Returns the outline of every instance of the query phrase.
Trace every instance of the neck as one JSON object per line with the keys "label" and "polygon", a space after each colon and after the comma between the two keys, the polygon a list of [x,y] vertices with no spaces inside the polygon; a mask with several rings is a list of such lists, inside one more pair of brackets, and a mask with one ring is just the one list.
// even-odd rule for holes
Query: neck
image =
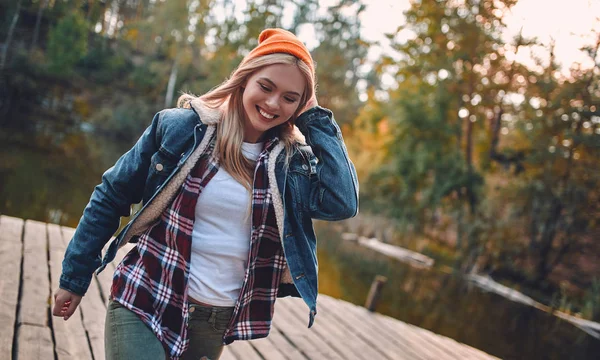
{"label": "neck", "polygon": [[262,142],[265,136],[265,132],[257,132],[252,129],[249,129],[247,125],[244,128],[244,132],[243,141],[249,143],[255,143]]}

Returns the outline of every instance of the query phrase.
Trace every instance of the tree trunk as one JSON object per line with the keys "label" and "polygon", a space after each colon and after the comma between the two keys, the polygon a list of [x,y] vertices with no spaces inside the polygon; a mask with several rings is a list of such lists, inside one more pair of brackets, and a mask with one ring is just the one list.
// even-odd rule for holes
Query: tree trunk
{"label": "tree trunk", "polygon": [[167,88],[165,99],[165,108],[172,107],[173,95],[176,83],[178,70],[178,57],[180,56],[176,56],[173,62]]}
{"label": "tree trunk", "polygon": [[539,259],[536,265],[533,281],[535,285],[546,279],[552,270],[552,267],[548,265],[550,254],[552,250],[554,240],[556,236],[559,219],[562,213],[563,206],[558,199],[555,199],[552,204],[551,209],[540,238],[538,255]]}
{"label": "tree trunk", "polygon": [[464,213],[462,202],[462,198],[461,189],[455,190],[459,205],[456,217],[456,248],[460,253],[463,249],[463,243],[464,229],[463,225]]}
{"label": "tree trunk", "polygon": [[476,209],[476,201],[475,193],[473,187],[473,162],[472,158],[473,136],[473,122],[469,119],[467,119],[466,144],[465,154],[467,165],[467,172],[468,176],[467,183],[467,198],[469,205],[469,211],[471,216],[475,215]]}
{"label": "tree trunk", "polygon": [[48,4],[48,0],[43,0],[40,4],[37,14],[36,21],[33,38],[31,46],[30,51],[33,51],[37,45],[37,43],[39,36],[39,32],[43,13]]}
{"label": "tree trunk", "polygon": [[8,51],[10,47],[16,26],[20,13],[21,4],[21,0],[19,0],[16,7],[15,13],[12,19],[4,46],[4,51],[3,49],[2,57],[0,60],[0,70],[4,69],[6,62]]}

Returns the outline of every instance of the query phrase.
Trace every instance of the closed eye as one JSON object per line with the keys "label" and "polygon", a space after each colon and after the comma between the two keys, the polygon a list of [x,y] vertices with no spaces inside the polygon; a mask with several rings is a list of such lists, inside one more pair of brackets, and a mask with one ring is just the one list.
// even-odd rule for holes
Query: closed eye
{"label": "closed eye", "polygon": [[260,83],[259,84],[259,85],[263,91],[268,92],[272,91],[271,90],[270,88]]}
{"label": "closed eye", "polygon": [[296,98],[284,97],[285,101],[287,101],[289,103],[293,103],[297,101],[297,99]]}

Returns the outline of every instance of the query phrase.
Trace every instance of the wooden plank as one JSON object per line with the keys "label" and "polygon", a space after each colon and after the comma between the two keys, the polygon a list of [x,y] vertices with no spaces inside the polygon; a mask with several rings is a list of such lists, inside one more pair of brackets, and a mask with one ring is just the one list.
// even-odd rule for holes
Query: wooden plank
{"label": "wooden plank", "polygon": [[[448,349],[447,343],[450,341],[454,342],[459,347],[456,347],[451,350],[454,357],[458,357],[462,359],[466,358],[485,359],[493,359],[496,358],[482,351],[473,348],[469,346],[455,341],[446,337],[431,332],[413,325],[403,323],[396,320],[380,314],[375,314],[382,320],[382,325],[392,329],[396,328],[398,331],[407,332],[412,336],[421,339],[422,343],[434,344],[437,350],[441,344],[446,343],[444,348]],[[470,354],[466,357],[460,355],[466,351]]]}
{"label": "wooden plank", "polygon": [[[108,300],[110,295],[110,289],[112,284],[112,280],[114,272],[116,261],[112,261],[114,262],[109,263],[101,273],[97,275],[95,275],[99,283],[99,290],[103,296],[105,300],[105,306],[109,305],[108,304]],[[108,248],[108,246],[113,239],[111,238],[102,251],[102,258]]]}
{"label": "wooden plank", "polygon": [[[394,331],[399,334],[418,351],[420,351],[421,355],[428,359],[432,359],[449,358],[449,357],[443,350],[432,344],[423,340],[415,334],[413,329],[407,324],[392,318],[381,319],[379,320],[384,320],[381,323],[383,329],[388,329],[385,331]],[[387,328],[385,324],[391,325]]]}
{"label": "wooden plank", "polygon": [[436,334],[428,330],[420,328],[411,324],[407,324],[413,331],[415,335],[421,338],[425,341],[433,344],[443,349],[448,353],[454,358],[463,359],[473,359],[472,355],[466,348],[468,347],[466,345],[459,343],[454,340],[444,336]]}
{"label": "wooden plank", "polygon": [[5,216],[0,216],[0,321],[0,355],[0,359],[11,359],[16,318],[21,267],[22,255],[22,239],[23,220],[17,218]]}
{"label": "wooden plank", "polygon": [[403,338],[413,344],[415,348],[419,350],[421,354],[425,356],[429,359],[436,359],[441,357],[450,358],[455,358],[448,354],[447,355],[443,349],[439,349],[436,343],[432,343],[428,341],[424,341],[421,337],[416,334],[413,327],[409,324],[405,323],[389,317],[378,317],[380,322],[380,326],[387,331],[390,331],[402,334]]}
{"label": "wooden plank", "polygon": [[[422,339],[416,335],[408,325],[398,320],[392,318],[386,317],[386,321],[390,322],[391,326],[386,326],[386,324],[382,323],[382,318],[378,318],[377,326],[382,334],[396,334],[395,337],[397,343],[402,343],[402,349],[406,352],[408,352],[420,359],[431,359],[446,358],[448,357],[438,349],[432,347],[430,343],[422,341]],[[366,319],[369,317],[364,312],[368,310],[356,305],[345,302],[344,301],[330,298],[335,301],[344,304],[346,311],[357,311],[361,312],[361,318]],[[376,313],[372,313],[373,316],[380,315]]]}
{"label": "wooden plank", "polygon": [[256,349],[265,360],[278,360],[282,359],[299,360],[306,360],[306,357],[296,348],[290,344],[282,334],[276,328],[272,326],[271,330],[267,338],[257,339],[251,341],[252,346]]}
{"label": "wooden plank", "polygon": [[[487,353],[479,349],[473,347],[469,345],[463,343],[459,343],[462,347],[462,349],[467,351],[469,354],[469,359],[483,360],[498,359],[500,359],[499,358],[493,355]],[[456,341],[456,340],[448,338],[451,341]]]}
{"label": "wooden plank", "polygon": [[[344,343],[348,340],[341,340],[337,337],[332,335],[327,329],[323,329],[321,325],[317,325],[317,320],[319,324],[328,320],[322,318],[319,312],[318,318],[310,329],[307,328],[308,315],[307,307],[301,298],[288,298],[279,300],[280,305],[299,320],[298,331],[309,335],[308,339],[316,345],[312,348],[302,348],[309,358],[313,359],[328,358],[341,358],[343,359],[356,358],[354,352]],[[314,349],[327,354],[326,358],[306,351]],[[288,337],[295,341],[296,335],[290,336],[289,332],[285,332]]]}
{"label": "wooden plank", "polygon": [[[363,307],[337,299],[329,298],[324,301],[334,301],[340,303],[349,317],[353,315],[358,319],[368,325],[374,331],[380,334],[382,338],[386,339],[388,343],[392,343],[404,357],[419,359],[429,359],[434,357],[435,353],[430,351],[429,347],[423,351],[424,343],[416,338],[412,332],[407,332],[406,328],[398,329],[397,327],[389,328],[382,324],[378,313],[370,312]],[[387,317],[392,322],[397,322],[403,325],[407,325],[399,320]]]}
{"label": "wooden plank", "polygon": [[468,358],[462,353],[460,344],[456,343],[454,344],[450,342],[446,341],[446,337],[432,333],[427,330],[419,328],[413,325],[409,325],[413,331],[414,334],[424,340],[424,342],[428,342],[442,350],[447,354],[448,358],[459,359],[459,360]]}
{"label": "wooden plank", "polygon": [[[65,360],[69,359],[83,360],[92,359],[92,354],[89,347],[88,340],[82,321],[81,309],[79,306],[75,312],[67,322],[57,316],[52,318],[55,341],[55,350],[59,360]],[[65,251],[65,247],[63,243],[60,227],[57,225],[48,224],[48,233],[50,253],[50,268],[52,288],[58,289],[62,266],[61,265]],[[54,306],[54,299],[52,296],[52,306]]]}
{"label": "wooden plank", "polygon": [[332,312],[324,311],[319,311],[312,330],[318,333],[328,341],[340,343],[339,347],[348,359],[362,359],[367,360],[384,358],[384,355],[371,348],[369,344],[359,337],[355,329],[348,328],[339,322]]}
{"label": "wooden plank", "polygon": [[[96,276],[100,285],[99,289],[107,303],[110,295],[110,290],[114,273],[116,267],[127,253],[136,245],[134,244],[128,244],[118,250],[114,260],[106,266],[104,270],[100,274]],[[102,253],[104,254],[109,244],[113,241],[112,237],[111,239],[104,248]]]}
{"label": "wooden plank", "polygon": [[[466,345],[455,342],[457,346],[449,347],[446,340],[452,340],[443,336],[433,333],[410,324],[405,323],[381,314],[373,314],[379,319],[381,326],[389,331],[395,331],[402,334],[411,341],[413,341],[417,344],[421,344],[419,349],[423,352],[426,352],[430,358],[438,358],[440,355],[449,358],[468,359],[473,358],[473,354],[470,350],[466,355],[464,349],[468,350]],[[492,357],[483,357],[483,359],[489,359]],[[422,348],[427,345],[426,349]],[[427,333],[432,334],[427,336]],[[481,357],[476,357],[480,359]]]}
{"label": "wooden plank", "polygon": [[[281,359],[304,360],[307,358],[291,344],[290,344],[278,329],[272,323],[272,326],[268,337],[251,341],[252,346],[256,349],[265,360],[277,360]],[[276,316],[275,314],[273,320],[274,320]]]}
{"label": "wooden plank", "polygon": [[18,343],[17,359],[22,360],[29,360],[50,359],[54,359],[53,341],[52,343],[51,331],[49,327],[44,327],[33,325],[23,324],[19,326],[18,335]]}
{"label": "wooden plank", "polygon": [[266,360],[280,360],[286,358],[284,354],[280,352],[278,348],[272,343],[268,337],[266,338],[256,339],[250,341],[255,350],[259,353],[262,358]]}
{"label": "wooden plank", "polygon": [[254,348],[254,347],[250,345],[250,341],[245,341],[235,341],[226,347],[239,359],[248,360],[262,360],[262,358]]}
{"label": "wooden plank", "polygon": [[473,348],[465,344],[459,342],[451,338],[434,333],[428,330],[413,326],[416,334],[423,337],[427,341],[431,341],[438,344],[442,347],[446,348],[450,352],[460,359],[489,359],[493,357],[480,351],[475,352]]}
{"label": "wooden plank", "polygon": [[271,331],[267,339],[271,340],[271,345],[277,348],[281,352],[285,354],[285,357],[291,360],[306,360],[307,358],[302,352],[281,333],[277,327],[272,326]]}
{"label": "wooden plank", "polygon": [[49,279],[47,252],[47,243],[46,224],[41,222],[26,220],[23,239],[24,245],[22,288],[20,299],[20,309],[18,317],[18,324],[24,324],[37,325],[43,327],[48,325],[48,312],[51,293]]}
{"label": "wooden plank", "polygon": [[[278,299],[271,333],[268,338],[250,341],[237,341],[224,349],[221,360],[336,359],[436,359],[443,358],[484,360],[496,358],[483,352],[448,338],[383,315],[369,312],[364,308],[320,294],[319,315],[312,330],[306,328],[307,313],[305,305],[301,299]],[[0,215],[0,322],[9,326],[0,327],[0,358],[12,358],[12,342],[17,339],[16,354],[20,360],[54,358],[54,353],[51,330],[48,326],[48,298],[58,285],[65,248],[73,233],[74,229],[31,221],[24,222],[20,219]],[[93,281],[79,308],[68,322],[56,317],[52,318],[58,359],[93,359],[104,359],[103,335],[106,306],[100,294],[109,288],[115,266],[134,245],[129,243],[125,248],[118,251],[116,260],[107,266],[106,275]],[[21,260],[23,264],[20,307],[17,315]],[[48,267],[46,249],[50,252],[50,281],[48,281]],[[16,335],[11,324],[20,323]]]}
{"label": "wooden plank", "polygon": [[385,342],[385,339],[377,334],[377,336],[370,330],[364,320],[355,318],[352,313],[348,311],[346,303],[327,297],[321,297],[320,302],[321,312],[325,311],[332,314],[340,325],[343,324],[345,327],[350,328],[357,332],[355,334],[369,344],[371,348],[378,350],[382,354],[379,356],[390,359],[394,359],[398,358],[400,354],[396,351],[395,347]]}
{"label": "wooden plank", "polygon": [[114,271],[114,265],[108,264],[103,271],[99,275],[95,275],[98,282],[99,289],[98,290],[104,299],[105,307],[107,306],[110,293],[110,288],[112,284],[112,279]]}
{"label": "wooden plank", "polygon": [[[327,311],[337,311],[333,309],[338,308],[337,312],[344,315],[340,321],[345,322],[350,326],[357,328],[360,333],[360,336],[365,337],[375,346],[387,354],[387,357],[391,359],[425,359],[414,347],[406,343],[394,341],[394,338],[402,338],[401,334],[396,334],[390,331],[383,331],[380,325],[373,322],[372,314],[365,309],[349,303],[327,296],[319,295],[319,303],[322,310]],[[364,312],[358,313],[358,309],[364,310]]]}
{"label": "wooden plank", "polygon": [[237,359],[228,346],[225,346],[222,354],[219,360],[237,360]]}
{"label": "wooden plank", "polygon": [[[95,359],[105,359],[104,338],[104,331],[106,312],[106,305],[102,299],[97,280],[93,277],[87,292],[80,305],[83,319],[83,324],[87,334],[91,347]],[[66,227],[61,227],[63,244],[65,247],[73,236],[75,229]]]}
{"label": "wooden plank", "polygon": [[[307,309],[302,299],[288,298],[277,299],[274,320],[274,326],[283,334],[310,359],[325,359],[338,360],[345,359],[341,352],[337,350],[324,340],[325,339],[312,330],[307,328],[307,312],[303,310]],[[335,344],[339,347],[340,344]]]}

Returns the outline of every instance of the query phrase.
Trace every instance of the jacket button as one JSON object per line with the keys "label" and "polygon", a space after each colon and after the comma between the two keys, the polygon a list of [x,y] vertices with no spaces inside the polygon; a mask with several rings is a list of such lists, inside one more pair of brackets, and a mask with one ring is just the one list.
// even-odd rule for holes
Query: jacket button
{"label": "jacket button", "polygon": [[308,166],[305,164],[303,164],[302,167],[304,170],[308,170]]}
{"label": "jacket button", "polygon": [[189,312],[192,313],[195,311],[195,307],[191,306],[193,307],[190,307]]}
{"label": "jacket button", "polygon": [[164,167],[163,166],[163,165],[159,163],[155,165],[157,166],[155,167],[157,171],[162,171]]}

